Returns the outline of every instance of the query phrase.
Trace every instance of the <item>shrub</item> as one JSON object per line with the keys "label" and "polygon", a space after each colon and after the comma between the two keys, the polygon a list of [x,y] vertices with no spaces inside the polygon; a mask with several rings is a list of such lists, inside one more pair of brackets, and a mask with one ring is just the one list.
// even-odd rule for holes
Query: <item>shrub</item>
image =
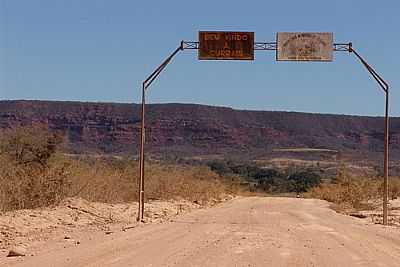
{"label": "shrub", "polygon": [[270,193],[306,192],[310,188],[319,185],[321,180],[320,176],[316,173],[309,170],[302,170],[291,173],[290,170],[282,171],[276,169],[262,168],[252,163],[242,163],[244,162],[237,163],[230,161],[226,162],[224,161],[218,160],[209,162],[208,165],[211,169],[216,171],[219,175],[236,175],[240,177],[244,180],[256,184],[255,189]]}
{"label": "shrub", "polygon": [[[105,156],[66,156],[57,151],[62,143],[62,137],[49,132],[43,127],[22,127],[17,129],[8,131],[3,137],[0,142],[0,211],[39,207],[57,204],[66,197],[80,197],[90,201],[96,201],[112,203],[132,201],[137,201],[138,165],[136,161]],[[204,202],[220,198],[224,195],[236,193],[238,189],[237,183],[232,183],[231,178],[224,178],[205,166],[194,166],[146,162],[146,168],[145,195],[146,199],[186,199],[192,201]]]}
{"label": "shrub", "polygon": [[288,178],[290,185],[291,186],[290,191],[295,191],[296,193],[305,192],[311,188],[318,186],[321,182],[321,177],[317,174],[313,172],[306,170],[308,171],[302,171],[291,174]]}
{"label": "shrub", "polygon": [[224,161],[219,161],[215,160],[215,161],[208,162],[207,164],[210,168],[213,171],[219,174],[219,175],[223,175],[227,174],[232,173],[232,171],[229,167],[227,163]]}
{"label": "shrub", "polygon": [[[382,197],[383,189],[383,178],[357,177],[350,175],[344,168],[339,171],[337,177],[331,182],[326,182],[315,188],[310,189],[307,194],[308,197],[323,199],[334,203],[344,207],[349,207],[358,209],[371,207],[371,201],[383,198]],[[390,177],[389,184],[389,198],[393,199],[400,196],[400,178]]]}
{"label": "shrub", "polygon": [[68,191],[67,171],[68,165],[66,162],[57,162],[53,161],[58,148],[62,142],[62,137],[56,134],[50,133],[42,126],[34,127],[19,127],[5,132],[0,141],[0,210],[31,208],[47,205],[55,204],[64,198]]}

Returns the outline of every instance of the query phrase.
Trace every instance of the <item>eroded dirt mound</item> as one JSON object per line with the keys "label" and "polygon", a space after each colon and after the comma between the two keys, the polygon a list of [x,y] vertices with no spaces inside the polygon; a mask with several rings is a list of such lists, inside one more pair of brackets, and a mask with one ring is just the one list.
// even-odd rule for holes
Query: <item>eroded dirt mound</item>
{"label": "eroded dirt mound", "polygon": [[[400,227],[400,199],[396,199],[394,200],[390,200],[389,203],[388,224],[394,226]],[[383,224],[383,217],[382,213],[383,208],[381,204],[377,209],[371,210],[360,211],[356,214],[360,214],[366,217],[371,219],[373,223],[379,224]]]}

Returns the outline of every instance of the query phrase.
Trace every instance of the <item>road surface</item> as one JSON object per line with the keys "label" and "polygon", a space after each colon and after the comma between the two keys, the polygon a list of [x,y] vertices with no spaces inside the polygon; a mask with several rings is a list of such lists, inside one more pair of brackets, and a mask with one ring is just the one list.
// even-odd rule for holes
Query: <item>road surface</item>
{"label": "road surface", "polygon": [[44,250],[31,257],[26,257],[21,261],[11,263],[16,266],[186,266],[341,266],[400,266],[400,229],[371,224],[366,220],[340,215],[329,209],[327,202],[308,199],[248,197],[250,198],[238,198],[209,209],[199,210],[180,216],[167,223],[141,226],[124,232],[120,231],[109,235],[103,234],[84,239],[79,245]]}

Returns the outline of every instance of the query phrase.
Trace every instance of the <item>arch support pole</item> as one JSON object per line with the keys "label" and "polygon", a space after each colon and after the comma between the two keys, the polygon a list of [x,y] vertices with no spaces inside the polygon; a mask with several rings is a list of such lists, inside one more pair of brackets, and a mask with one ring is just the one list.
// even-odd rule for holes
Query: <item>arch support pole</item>
{"label": "arch support pole", "polygon": [[170,56],[166,58],[160,66],[154,70],[152,74],[147,77],[145,81],[143,81],[142,85],[142,89],[141,94],[142,92],[141,109],[141,123],[140,138],[139,161],[139,168],[138,191],[138,209],[136,221],[140,222],[144,222],[144,215],[145,189],[144,185],[145,179],[145,116],[146,94],[146,90],[160,74],[179,51],[183,50],[183,40],[179,46]]}
{"label": "arch support pole", "polygon": [[383,224],[388,226],[388,211],[389,183],[388,179],[389,175],[389,85],[367,62],[352,46],[352,43],[349,43],[349,52],[354,54],[360,61],[368,71],[378,84],[385,93],[385,106],[384,129],[384,161],[383,165],[384,169],[383,194]]}

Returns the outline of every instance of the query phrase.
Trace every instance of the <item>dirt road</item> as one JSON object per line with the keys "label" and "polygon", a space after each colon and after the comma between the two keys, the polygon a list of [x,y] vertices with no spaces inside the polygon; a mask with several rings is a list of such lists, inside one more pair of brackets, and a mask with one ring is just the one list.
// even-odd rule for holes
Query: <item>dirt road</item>
{"label": "dirt road", "polygon": [[18,266],[189,266],[350,266],[400,266],[400,229],[372,224],[368,221],[338,214],[328,208],[328,203],[316,200],[285,198],[269,198],[254,197],[234,199],[211,209],[199,210],[176,218],[171,222],[161,224],[141,226],[124,232],[120,231],[109,235],[101,234],[83,237],[79,245],[63,247],[59,245],[44,248],[34,256],[25,258],[18,262],[2,262]]}

